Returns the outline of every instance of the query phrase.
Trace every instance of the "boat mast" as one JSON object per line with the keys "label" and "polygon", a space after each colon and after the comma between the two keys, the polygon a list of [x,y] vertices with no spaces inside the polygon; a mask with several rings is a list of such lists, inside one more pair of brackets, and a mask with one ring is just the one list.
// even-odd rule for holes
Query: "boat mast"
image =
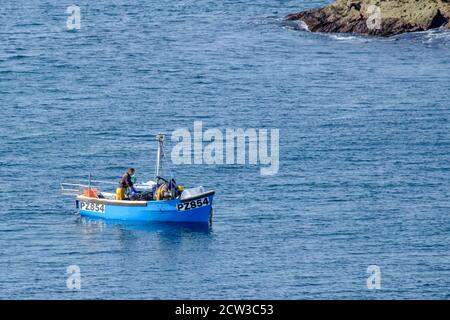
{"label": "boat mast", "polygon": [[156,177],[159,176],[161,169],[161,163],[162,159],[164,156],[163,146],[164,140],[164,135],[162,134],[157,134],[156,137],[157,142],[158,140],[157,159],[156,163],[155,176],[155,180],[156,182]]}

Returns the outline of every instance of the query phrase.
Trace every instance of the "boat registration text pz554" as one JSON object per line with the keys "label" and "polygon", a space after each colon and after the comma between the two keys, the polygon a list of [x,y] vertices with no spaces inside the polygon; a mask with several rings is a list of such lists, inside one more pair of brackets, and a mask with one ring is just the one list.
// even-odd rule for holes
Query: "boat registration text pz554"
{"label": "boat registration text pz554", "polygon": [[105,205],[103,204],[95,203],[91,202],[87,202],[81,201],[80,204],[80,210],[92,211],[95,212],[100,213],[104,213],[105,211]]}
{"label": "boat registration text pz554", "polygon": [[198,208],[209,205],[209,201],[208,197],[204,197],[206,198],[197,199],[197,200],[188,201],[177,204],[177,210],[180,211],[186,211]]}

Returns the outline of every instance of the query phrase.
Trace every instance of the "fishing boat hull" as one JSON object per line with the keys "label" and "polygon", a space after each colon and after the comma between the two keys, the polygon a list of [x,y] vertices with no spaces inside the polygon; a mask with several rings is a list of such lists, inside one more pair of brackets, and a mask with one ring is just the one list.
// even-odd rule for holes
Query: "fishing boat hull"
{"label": "fishing boat hull", "polygon": [[153,221],[164,222],[190,222],[207,223],[211,222],[212,216],[212,205],[214,192],[210,192],[193,198],[181,200],[180,199],[157,201],[124,201],[90,198],[83,196],[78,196],[76,200],[76,205],[80,215],[87,217],[111,220],[136,221],[145,221],[149,222]]}

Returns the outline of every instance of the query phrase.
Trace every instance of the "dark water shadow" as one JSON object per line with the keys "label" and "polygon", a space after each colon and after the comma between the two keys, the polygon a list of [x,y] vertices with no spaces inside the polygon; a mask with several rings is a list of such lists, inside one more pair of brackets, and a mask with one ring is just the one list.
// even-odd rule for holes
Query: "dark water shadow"
{"label": "dark water shadow", "polygon": [[84,232],[89,233],[101,232],[109,228],[120,228],[127,231],[141,231],[153,233],[172,235],[178,235],[194,233],[205,234],[210,234],[212,231],[212,226],[208,223],[190,223],[168,222],[150,222],[132,221],[112,220],[108,220],[84,217],[80,217],[76,220],[82,227]]}

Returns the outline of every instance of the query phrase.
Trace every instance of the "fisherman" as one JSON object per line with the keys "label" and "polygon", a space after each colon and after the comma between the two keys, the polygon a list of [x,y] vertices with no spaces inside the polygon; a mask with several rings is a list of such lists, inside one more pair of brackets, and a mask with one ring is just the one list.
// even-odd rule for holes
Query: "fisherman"
{"label": "fisherman", "polygon": [[137,193],[134,187],[133,180],[135,180],[134,177],[135,169],[133,168],[128,168],[127,172],[123,175],[116,190],[116,200],[124,200],[127,189],[129,189],[132,196],[136,194]]}

